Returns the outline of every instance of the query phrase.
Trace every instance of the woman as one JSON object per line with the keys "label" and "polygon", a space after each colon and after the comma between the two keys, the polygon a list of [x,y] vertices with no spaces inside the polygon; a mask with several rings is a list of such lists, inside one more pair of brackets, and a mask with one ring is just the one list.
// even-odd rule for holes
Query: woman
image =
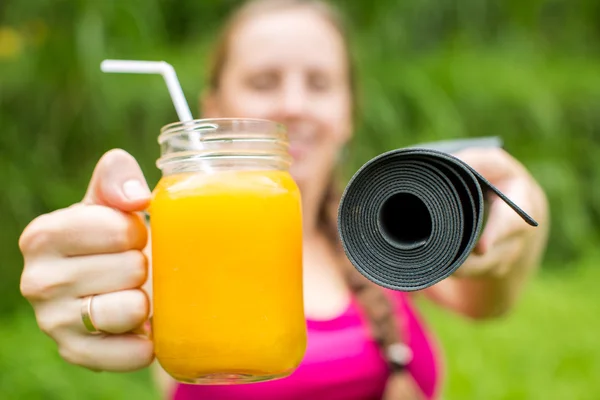
{"label": "woman", "polygon": [[[406,294],[387,291],[363,279],[348,262],[337,243],[335,213],[339,199],[334,173],[338,155],[351,139],[355,109],[354,75],[349,51],[339,18],[329,6],[317,1],[287,0],[259,0],[248,3],[233,16],[218,45],[203,106],[203,117],[252,117],[280,121],[288,127],[294,161],[291,171],[300,188],[303,200],[304,284],[309,344],[304,361],[292,376],[276,381],[240,386],[191,386],[176,384],[159,371],[158,376],[166,397],[178,399],[401,399],[434,398],[440,393],[440,367],[435,346]],[[151,194],[136,160],[122,150],[114,150],[99,159],[83,202],[36,218],[24,231],[19,243],[25,262],[20,289],[34,307],[40,328],[57,342],[60,355],[68,361],[94,370],[131,371],[152,364],[153,346],[147,337],[131,334],[148,320],[150,292],[147,286],[150,239],[145,226],[135,213],[146,208]],[[492,200],[490,216],[475,252],[454,276],[422,292],[441,306],[472,318],[483,318],[500,315],[512,307],[528,277],[538,266],[546,242],[547,208],[544,193],[522,165],[500,149],[466,151],[457,155],[477,169],[540,222],[540,228],[531,229],[502,202]],[[82,298],[95,294],[92,311],[95,327],[104,334],[92,336],[81,319]]]}

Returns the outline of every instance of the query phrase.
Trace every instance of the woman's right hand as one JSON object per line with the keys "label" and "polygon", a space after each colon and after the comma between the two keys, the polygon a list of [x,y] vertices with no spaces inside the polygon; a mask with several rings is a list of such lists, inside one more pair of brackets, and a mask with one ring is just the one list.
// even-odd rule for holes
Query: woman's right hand
{"label": "woman's right hand", "polygon": [[[106,153],[97,164],[83,202],[38,217],[27,226],[19,241],[25,264],[21,279],[21,293],[33,306],[40,329],[56,341],[60,354],[66,361],[94,370],[117,371],[131,371],[147,366],[153,361],[153,347],[150,338],[132,332],[144,324],[149,314],[149,299],[142,287],[148,277],[148,262],[143,252],[148,238],[147,230],[141,217],[136,212],[144,210],[150,202],[150,193],[142,172],[134,158],[123,150],[113,150]],[[91,317],[100,334],[91,334],[82,321],[82,311],[86,310],[88,296],[92,296]]]}

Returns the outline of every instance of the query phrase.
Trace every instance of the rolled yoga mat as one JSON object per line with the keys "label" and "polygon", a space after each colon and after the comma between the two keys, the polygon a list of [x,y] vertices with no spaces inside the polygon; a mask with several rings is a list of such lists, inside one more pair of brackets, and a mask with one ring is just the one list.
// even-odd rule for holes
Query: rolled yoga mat
{"label": "rolled yoga mat", "polygon": [[344,191],[338,211],[338,226],[340,238],[347,256],[356,269],[371,281],[381,286],[398,291],[415,291],[429,287],[451,275],[468,257],[475,245],[482,229],[486,203],[485,196],[490,190],[496,194],[530,225],[538,226],[534,220],[466,163],[449,154],[471,147],[502,147],[500,138],[492,137],[431,143],[390,151],[373,158],[361,167],[350,180]]}

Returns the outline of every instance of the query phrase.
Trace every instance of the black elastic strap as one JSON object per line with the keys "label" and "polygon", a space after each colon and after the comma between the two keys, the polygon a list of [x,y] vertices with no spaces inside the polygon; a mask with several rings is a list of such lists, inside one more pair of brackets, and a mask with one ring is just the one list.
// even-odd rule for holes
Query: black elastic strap
{"label": "black elastic strap", "polygon": [[471,147],[501,147],[501,141],[497,138],[468,139],[433,143],[390,151],[373,158],[361,167],[350,180],[343,194],[338,212],[338,228],[341,241],[348,258],[359,272],[374,283],[387,288],[400,291],[413,291],[426,288],[448,277],[466,260],[476,243],[482,228],[485,204],[485,193],[490,190],[496,194],[530,225],[538,226],[533,219],[466,163],[448,153]]}

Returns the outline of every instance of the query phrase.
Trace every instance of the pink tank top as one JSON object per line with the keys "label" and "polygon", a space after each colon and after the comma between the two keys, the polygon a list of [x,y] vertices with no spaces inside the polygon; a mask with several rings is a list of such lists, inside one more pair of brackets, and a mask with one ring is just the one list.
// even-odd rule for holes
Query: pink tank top
{"label": "pink tank top", "polygon": [[[202,386],[179,384],[175,389],[174,400],[317,400],[373,400],[381,398],[389,372],[385,362],[376,343],[369,337],[362,312],[353,299],[345,312],[334,320],[320,321],[307,320],[308,342],[306,354],[299,368],[290,376],[274,381],[234,386]],[[414,357],[408,369],[428,399],[437,398],[441,372],[437,362],[435,345],[424,328],[420,317],[414,309],[407,294],[389,291],[403,325],[403,336],[414,353]]]}

